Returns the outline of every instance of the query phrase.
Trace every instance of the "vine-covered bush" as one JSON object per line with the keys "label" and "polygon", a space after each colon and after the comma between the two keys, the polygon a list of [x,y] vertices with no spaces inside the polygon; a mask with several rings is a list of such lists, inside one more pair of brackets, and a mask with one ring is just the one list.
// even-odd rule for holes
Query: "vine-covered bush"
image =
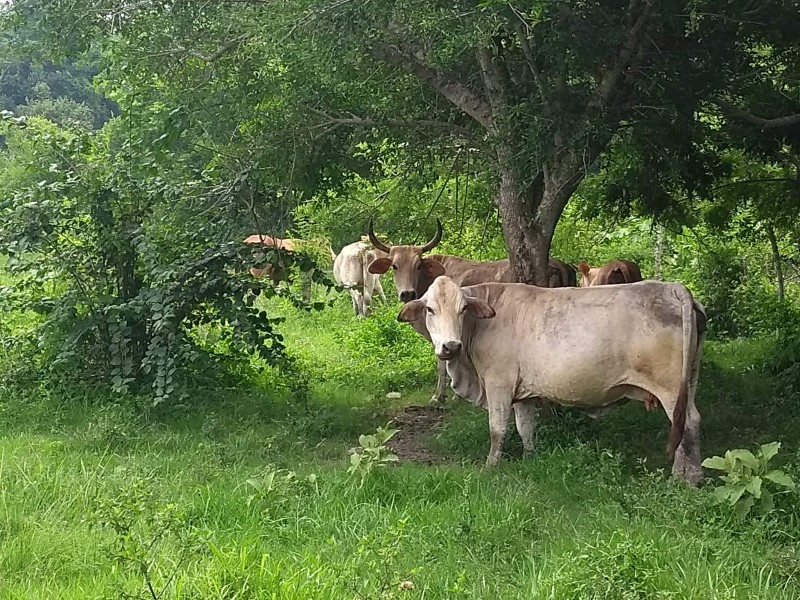
{"label": "vine-covered bush", "polygon": [[[268,364],[288,365],[282,339],[275,327],[276,320],[253,303],[259,294],[294,294],[288,286],[273,288],[269,278],[253,279],[247,272],[248,266],[283,263],[288,272],[310,271],[312,280],[331,285],[307,255],[266,252],[256,262],[236,231],[214,220],[193,230],[191,221],[201,192],[212,188],[206,175],[187,172],[168,150],[157,145],[142,153],[142,145],[136,145],[137,160],[131,165],[132,140],[116,135],[113,121],[99,133],[64,130],[42,119],[20,120],[5,114],[3,123],[8,151],[3,165],[8,193],[0,199],[0,252],[6,256],[6,266],[15,276],[15,286],[5,288],[3,302],[12,309],[33,311],[43,316],[38,332],[41,371],[61,379],[106,382],[117,393],[146,393],[157,403],[185,393],[191,382],[214,366],[218,371],[256,355]],[[198,345],[188,333],[195,326],[216,322],[226,338],[224,357]],[[223,207],[232,199],[218,196],[215,201]]]}

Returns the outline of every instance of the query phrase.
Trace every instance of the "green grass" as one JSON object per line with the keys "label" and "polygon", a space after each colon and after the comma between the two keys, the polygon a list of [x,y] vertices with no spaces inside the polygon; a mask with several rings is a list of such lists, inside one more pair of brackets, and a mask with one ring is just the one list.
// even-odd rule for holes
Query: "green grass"
{"label": "green grass", "polygon": [[[434,379],[432,360],[423,347],[380,349],[385,337],[405,335],[392,327],[392,308],[365,322],[351,317],[344,299],[331,310],[306,316],[275,300],[270,307],[288,318],[283,327],[289,348],[312,373],[312,394],[300,403],[266,383],[237,392],[200,393],[180,408],[145,413],[133,398],[113,403],[93,393],[57,392],[47,385],[0,391],[0,598],[39,599],[150,598],[142,564],[159,599],[266,598],[286,599],[435,598],[648,599],[652,598],[733,599],[800,599],[799,506],[797,496],[779,498],[779,510],[766,520],[739,521],[712,504],[709,489],[691,489],[668,480],[661,472],[667,417],[629,405],[598,422],[564,410],[541,427],[538,455],[521,461],[517,439],[508,443],[509,458],[493,473],[479,467],[488,448],[486,414],[462,402],[453,403],[442,432],[429,442],[450,460],[439,467],[405,464],[379,471],[362,481],[347,474],[347,451],[363,433],[386,421],[394,408],[384,395],[406,376],[415,380],[403,389],[402,404],[428,399]],[[774,439],[785,442],[780,456],[796,474],[799,415],[789,399],[777,400],[772,381],[754,366],[767,349],[761,342],[709,343],[698,403],[703,415],[705,455]],[[414,590],[398,590],[400,581],[413,581]],[[392,352],[399,352],[399,367],[392,371]]]}

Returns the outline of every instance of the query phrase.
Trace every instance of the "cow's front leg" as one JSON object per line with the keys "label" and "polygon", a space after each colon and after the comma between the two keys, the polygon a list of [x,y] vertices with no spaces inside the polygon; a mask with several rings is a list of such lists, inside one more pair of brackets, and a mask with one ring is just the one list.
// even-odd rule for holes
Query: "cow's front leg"
{"label": "cow's front leg", "polygon": [[435,393],[431,399],[431,404],[441,404],[445,403],[448,380],[447,367],[446,362],[437,358],[437,370],[438,374],[437,385]]}
{"label": "cow's front leg", "polygon": [[517,430],[522,440],[523,446],[523,456],[528,456],[534,452],[535,448],[535,430],[537,411],[536,401],[532,399],[518,401],[513,406]]}
{"label": "cow's front leg", "polygon": [[487,402],[489,414],[490,449],[486,464],[487,467],[494,467],[499,463],[501,456],[506,431],[511,409],[511,395],[499,390],[489,390],[487,387]]}

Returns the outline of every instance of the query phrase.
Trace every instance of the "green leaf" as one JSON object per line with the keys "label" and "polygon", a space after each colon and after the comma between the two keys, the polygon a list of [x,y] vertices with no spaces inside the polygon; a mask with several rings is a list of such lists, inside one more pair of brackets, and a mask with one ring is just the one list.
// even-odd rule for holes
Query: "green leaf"
{"label": "green leaf", "polygon": [[702,462],[702,466],[706,468],[724,471],[728,470],[729,466],[726,460],[722,457],[718,456],[714,456],[706,459]]}
{"label": "green leaf", "polygon": [[719,486],[713,489],[713,496],[716,504],[720,504],[728,502],[730,498],[732,492],[732,488],[725,486]]}
{"label": "green leaf", "polygon": [[749,450],[743,449],[736,449],[730,451],[733,458],[739,460],[743,464],[749,468],[753,470],[758,470],[759,466],[759,463],[755,456]]}
{"label": "green leaf", "polygon": [[376,448],[379,444],[377,438],[373,435],[363,435],[363,434],[359,436],[359,444],[364,448]]}
{"label": "green leaf", "polygon": [[357,453],[352,453],[350,456],[350,462],[353,467],[357,467],[360,464],[361,460],[361,455]]}
{"label": "green leaf", "polygon": [[761,452],[761,457],[763,461],[764,466],[766,466],[766,463],[774,457],[778,452],[781,446],[781,442],[771,442],[773,443],[765,444],[760,446]]}
{"label": "green leaf", "polygon": [[737,502],[734,508],[734,512],[738,518],[743,519],[745,518],[752,508],[756,500],[751,496],[748,495]]}
{"label": "green leaf", "polygon": [[783,487],[793,490],[795,489],[795,484],[792,478],[781,470],[772,470],[763,476],[767,479]]}
{"label": "green leaf", "polygon": [[753,476],[747,484],[745,489],[757,499],[761,497],[761,493],[762,479],[757,476]]}
{"label": "green leaf", "polygon": [[745,484],[737,484],[731,487],[731,492],[729,496],[729,500],[731,504],[737,503],[741,498],[746,488]]}
{"label": "green leaf", "polygon": [[774,508],[774,503],[773,494],[767,489],[762,490],[762,495],[761,500],[758,507],[758,511],[762,516],[767,514],[771,512]]}

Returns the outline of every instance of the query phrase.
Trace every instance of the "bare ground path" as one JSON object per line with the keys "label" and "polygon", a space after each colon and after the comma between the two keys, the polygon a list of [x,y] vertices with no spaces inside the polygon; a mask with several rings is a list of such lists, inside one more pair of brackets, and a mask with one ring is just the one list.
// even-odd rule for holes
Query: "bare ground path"
{"label": "bare ground path", "polygon": [[406,407],[395,415],[391,422],[392,426],[401,430],[386,444],[398,457],[402,462],[413,462],[423,464],[440,464],[446,461],[445,456],[432,449],[432,439],[443,426],[444,419],[448,411],[445,407],[412,405]]}

